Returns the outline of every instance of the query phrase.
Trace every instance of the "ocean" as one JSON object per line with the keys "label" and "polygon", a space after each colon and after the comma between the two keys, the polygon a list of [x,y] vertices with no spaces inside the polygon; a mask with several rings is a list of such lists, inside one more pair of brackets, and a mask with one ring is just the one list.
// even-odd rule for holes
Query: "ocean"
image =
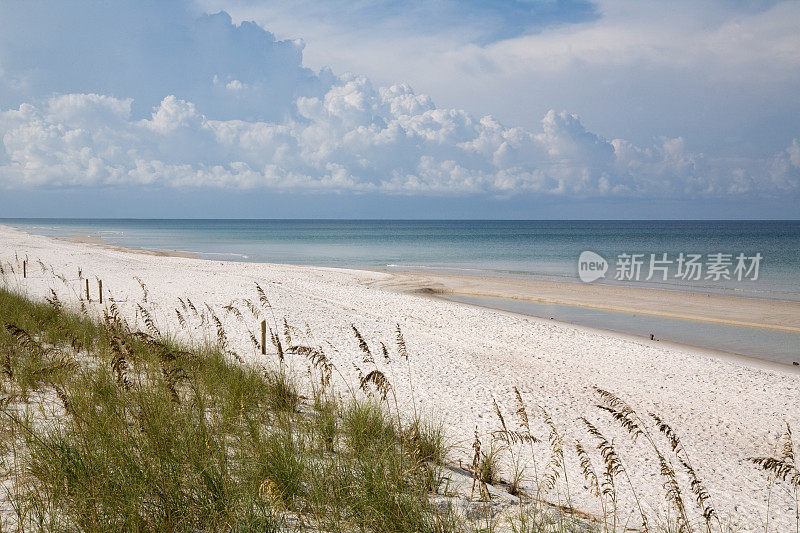
{"label": "ocean", "polygon": [[[393,270],[410,270],[500,276],[530,277],[535,279],[578,282],[578,259],[582,251],[594,251],[607,260],[610,268],[600,283],[793,300],[800,300],[800,221],[498,221],[470,220],[448,221],[368,220],[140,220],[118,219],[0,219],[0,223],[11,225],[32,233],[56,236],[87,236],[100,238],[110,244],[154,250],[191,252],[212,259]],[[699,279],[676,277],[679,254],[702,254],[701,263],[707,268],[710,254],[730,254],[729,278],[710,279],[704,269]],[[615,276],[620,254],[642,254],[639,279],[633,276]],[[757,280],[751,274],[739,281],[734,274],[738,253],[748,258],[761,254]],[[661,270],[647,280],[651,253],[657,259],[671,261],[666,281]]]}
{"label": "ocean", "polygon": [[[800,301],[800,221],[514,221],[488,220],[242,220],[36,219],[0,219],[2,223],[33,233],[61,237],[95,237],[113,245],[171,252],[193,252],[204,258],[233,261],[269,262],[398,271],[415,271],[516,277],[580,283],[578,260],[582,252],[592,251],[605,261],[606,271],[595,283]],[[666,332],[666,339],[788,362],[799,359],[800,334],[741,330],[739,338],[753,339],[746,348],[741,340],[731,347],[730,331],[714,332],[679,323]],[[653,325],[634,316],[586,315],[575,309],[544,310],[533,305],[513,310],[539,316],[556,314],[568,321],[645,335]],[[729,338],[725,343],[716,342],[714,338]],[[498,308],[502,304],[481,302]]]}

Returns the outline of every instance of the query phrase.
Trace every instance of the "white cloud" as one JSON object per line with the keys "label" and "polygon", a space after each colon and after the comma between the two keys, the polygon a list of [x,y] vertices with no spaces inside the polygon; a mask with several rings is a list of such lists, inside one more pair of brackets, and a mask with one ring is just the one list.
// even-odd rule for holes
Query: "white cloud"
{"label": "white cloud", "polygon": [[719,78],[740,78],[741,72],[733,72],[733,68],[746,69],[749,78],[752,73],[777,73],[800,66],[800,38],[796,22],[800,16],[800,2],[784,2],[758,13],[738,13],[719,6],[705,14],[703,6],[693,2],[659,2],[633,3],[606,0],[602,2],[603,18],[501,41],[485,47],[473,49],[473,53],[495,63],[499,70],[515,69],[558,70],[578,66],[657,65],[676,68],[705,68],[706,74]]}
{"label": "white cloud", "polygon": [[[140,185],[175,187],[264,188],[303,191],[352,191],[409,194],[459,194],[482,193],[501,195],[529,192],[554,195],[699,197],[711,195],[798,193],[798,140],[770,161],[709,162],[701,155],[688,152],[681,138],[663,139],[654,146],[639,147],[623,140],[609,141],[587,130],[575,114],[547,112],[539,132],[505,127],[489,116],[478,120],[463,111],[437,108],[426,98],[401,85],[375,90],[365,78],[343,77],[322,97],[297,99],[297,117],[279,123],[235,120],[218,121],[205,117],[193,104],[173,96],[166,97],[147,119],[130,118],[130,101],[92,94],[75,94],[52,97],[39,107],[28,104],[0,114],[0,130],[6,154],[0,167],[0,182],[5,188]],[[755,173],[760,164],[769,169],[763,179]]]}

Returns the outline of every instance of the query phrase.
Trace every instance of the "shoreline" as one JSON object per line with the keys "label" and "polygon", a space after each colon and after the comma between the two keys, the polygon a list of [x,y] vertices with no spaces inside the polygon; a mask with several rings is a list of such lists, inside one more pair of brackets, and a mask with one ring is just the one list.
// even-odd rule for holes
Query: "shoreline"
{"label": "shoreline", "polygon": [[[365,285],[379,287],[386,290],[426,297],[550,322],[640,341],[659,343],[714,357],[727,357],[761,366],[799,371],[797,366],[760,357],[673,340],[651,340],[646,336],[593,325],[580,324],[491,306],[451,300],[447,296],[485,297],[542,304],[561,305],[585,309],[628,313],[734,326],[800,333],[800,302],[690,292],[686,291],[533,280],[533,279],[429,273],[406,271],[349,268],[283,263],[269,263],[228,261],[235,263],[241,263],[376,273],[390,278],[365,281]],[[205,261],[212,261],[198,253],[156,250],[114,245],[99,237],[85,236],[60,237],[33,234],[12,226],[0,225],[25,234],[111,250],[160,257],[172,257]],[[735,317],[756,317],[760,320],[743,320],[722,316],[721,310],[732,311]],[[694,312],[677,311],[687,304]]]}
{"label": "shoreline", "polygon": [[392,280],[380,284],[386,288],[411,292],[423,292],[434,295],[474,296],[526,301],[531,303],[561,305],[607,311],[613,311],[653,316],[793,332],[800,332],[800,302],[793,301],[726,296],[707,293],[602,285],[481,276],[438,274],[421,274],[413,272],[379,271],[393,276]]}
{"label": "shoreline", "polygon": [[[497,298],[543,304],[563,305],[589,309],[637,314],[737,326],[760,328],[800,333],[800,301],[726,295],[670,289],[645,288],[542,280],[523,278],[460,274],[431,273],[363,268],[335,267],[289,263],[255,262],[261,264],[363,271],[389,275],[391,280],[376,282],[382,287],[403,292],[423,292],[436,295],[469,296]],[[213,260],[203,257],[202,253],[147,249],[110,244],[102,238],[89,236],[60,237],[40,235],[48,238],[92,245],[109,249],[157,256]],[[39,235],[12,226],[0,225],[30,235]]]}
{"label": "shoreline", "polygon": [[[193,252],[165,251],[115,245],[109,243],[100,237],[84,236],[64,236],[60,237],[52,236],[44,236],[59,240],[76,243],[87,244],[113,250],[130,252],[161,257],[175,257],[201,259],[201,255]],[[34,235],[12,226],[5,227],[12,227],[18,231],[29,234]]]}
{"label": "shoreline", "polygon": [[663,339],[651,339],[647,336],[595,326],[581,324],[550,318],[469,302],[448,299],[434,293],[417,292],[420,297],[446,301],[458,304],[523,318],[532,319],[544,323],[554,323],[573,328],[590,333],[598,333],[612,337],[646,344],[655,347],[661,346],[680,350],[700,357],[723,358],[753,367],[792,372],[800,374],[800,366],[744,354],[671,340]]}

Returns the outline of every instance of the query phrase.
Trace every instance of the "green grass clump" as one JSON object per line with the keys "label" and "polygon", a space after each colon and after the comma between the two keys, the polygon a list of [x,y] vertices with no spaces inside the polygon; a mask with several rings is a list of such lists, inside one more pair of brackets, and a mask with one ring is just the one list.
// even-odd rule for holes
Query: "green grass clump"
{"label": "green grass clump", "polygon": [[397,440],[396,429],[389,415],[382,405],[371,399],[353,401],[345,410],[343,414],[343,428],[347,436],[347,446],[356,454],[367,454],[373,451],[381,451],[389,447]]}
{"label": "green grass clump", "polygon": [[277,370],[240,363],[220,346],[208,345],[188,349],[162,337],[155,327],[148,333],[132,332],[113,306],[102,323],[53,303],[40,304],[0,287],[0,355],[2,370],[0,416],[10,430],[2,434],[3,449],[11,456],[1,472],[13,488],[8,495],[15,513],[11,524],[18,528],[51,531],[277,531],[311,526],[332,531],[454,531],[455,521],[428,505],[429,487],[417,473],[421,462],[443,458],[433,426],[418,425],[416,452],[400,431],[384,404],[365,398],[336,399],[332,393],[320,394],[312,406],[303,404],[297,385],[282,363]]}
{"label": "green grass clump", "polygon": [[421,418],[416,418],[407,430],[407,437],[410,441],[418,461],[433,463],[442,463],[446,460],[446,456],[449,448],[446,435],[442,424],[437,424]]}

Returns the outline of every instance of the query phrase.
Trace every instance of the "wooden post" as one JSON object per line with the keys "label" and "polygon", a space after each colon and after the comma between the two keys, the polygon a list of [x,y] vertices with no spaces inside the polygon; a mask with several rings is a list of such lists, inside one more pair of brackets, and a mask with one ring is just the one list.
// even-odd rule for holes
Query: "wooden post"
{"label": "wooden post", "polygon": [[27,260],[23,260],[23,278],[26,278],[27,276]]}
{"label": "wooden post", "polygon": [[98,279],[99,293],[99,303],[102,304],[103,302],[103,295],[102,280]]}
{"label": "wooden post", "polygon": [[262,355],[266,355],[266,320],[262,320],[261,325],[261,349]]}
{"label": "wooden post", "polygon": [[86,293],[86,297],[87,301],[91,302],[90,298],[89,283],[89,281],[87,277],[86,280],[86,289],[85,287]]}

